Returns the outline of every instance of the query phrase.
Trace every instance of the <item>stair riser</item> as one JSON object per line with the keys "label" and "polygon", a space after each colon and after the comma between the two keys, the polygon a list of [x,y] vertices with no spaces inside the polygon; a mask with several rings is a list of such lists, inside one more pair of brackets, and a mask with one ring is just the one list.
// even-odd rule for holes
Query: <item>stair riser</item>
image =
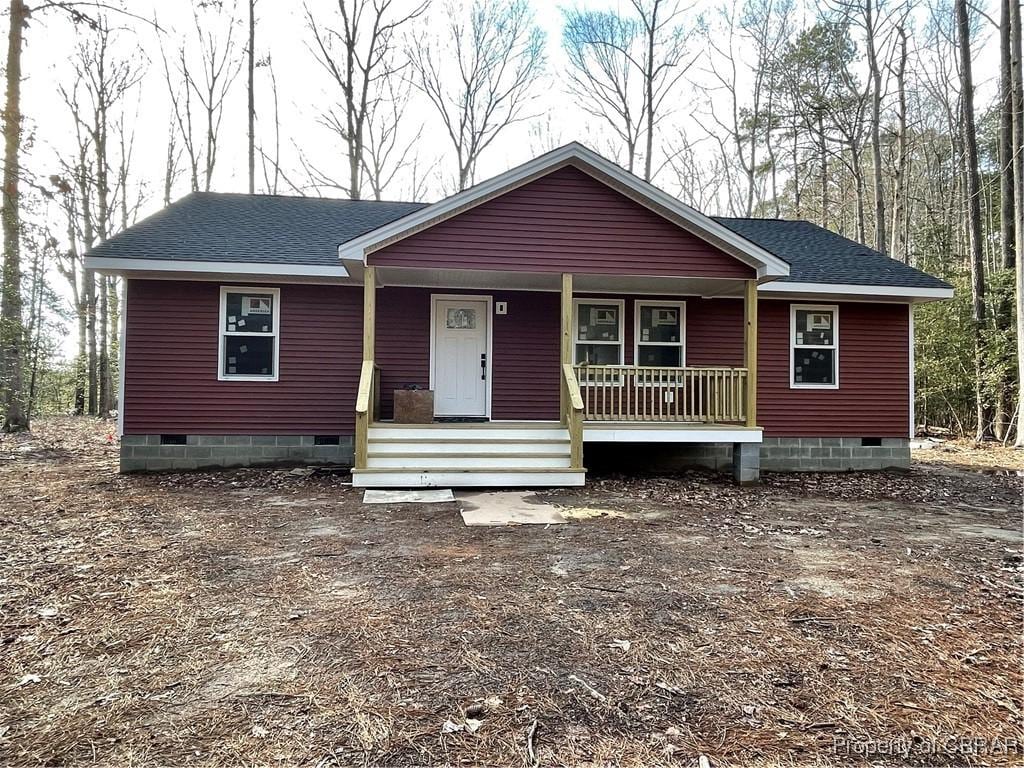
{"label": "stair riser", "polygon": [[452,439],[483,440],[498,442],[505,440],[569,440],[568,430],[561,428],[498,428],[446,427],[442,428],[420,427],[398,427],[376,426],[368,429],[368,437],[370,441],[377,439],[401,439],[405,440]]}
{"label": "stair riser", "polygon": [[487,457],[413,456],[372,456],[368,458],[368,468],[393,468],[411,470],[442,468],[456,468],[463,470],[521,468],[570,468],[570,456],[518,457]]}
{"label": "stair riser", "polygon": [[569,443],[553,442],[507,443],[497,442],[448,442],[444,443],[422,442],[383,442],[370,440],[369,445],[369,454],[406,455],[420,456],[434,454],[542,454],[554,456],[567,456],[571,453]]}
{"label": "stair riser", "polygon": [[583,486],[585,482],[584,472],[491,473],[487,472],[407,472],[399,471],[383,473],[364,473],[356,469],[353,473],[353,486],[359,488],[468,487],[554,487]]}

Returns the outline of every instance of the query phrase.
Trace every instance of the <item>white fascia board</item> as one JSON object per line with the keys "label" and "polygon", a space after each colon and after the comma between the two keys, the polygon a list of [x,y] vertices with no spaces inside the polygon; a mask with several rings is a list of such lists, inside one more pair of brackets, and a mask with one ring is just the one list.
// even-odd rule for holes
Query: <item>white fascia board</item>
{"label": "white fascia board", "polygon": [[953,297],[954,292],[952,288],[931,288],[881,285],[868,285],[833,283],[810,283],[779,281],[774,281],[757,286],[760,294],[790,294],[798,296],[811,296],[818,298],[831,296],[840,298],[846,296],[862,298],[877,298],[881,300],[922,300],[927,301],[948,299]]}
{"label": "white fascia board", "polygon": [[444,219],[553,170],[576,161],[583,166],[606,176],[656,207],[667,211],[687,224],[689,228],[721,244],[731,255],[756,269],[759,279],[788,276],[790,269],[788,263],[649,183],[644,181],[578,143],[573,142],[536,158],[490,179],[352,240],[339,246],[339,259],[366,262],[367,250],[379,242],[401,237],[435,221]]}
{"label": "white fascia board", "polygon": [[350,273],[342,264],[334,266],[244,262],[114,258],[108,257],[86,257],[84,261],[85,268],[108,274],[121,274],[131,272],[206,273],[233,275],[251,275],[348,278]]}

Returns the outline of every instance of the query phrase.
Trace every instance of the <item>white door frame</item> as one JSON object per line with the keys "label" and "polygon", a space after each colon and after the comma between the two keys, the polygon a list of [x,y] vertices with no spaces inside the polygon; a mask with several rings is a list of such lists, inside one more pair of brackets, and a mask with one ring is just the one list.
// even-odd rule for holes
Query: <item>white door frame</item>
{"label": "white door frame", "polygon": [[485,406],[483,418],[491,419],[493,344],[493,295],[457,294],[431,294],[430,329],[430,363],[429,386],[432,391],[435,387],[435,372],[436,356],[435,351],[437,323],[437,301],[457,301],[461,300],[485,302],[487,309],[486,350],[487,360],[486,367]]}

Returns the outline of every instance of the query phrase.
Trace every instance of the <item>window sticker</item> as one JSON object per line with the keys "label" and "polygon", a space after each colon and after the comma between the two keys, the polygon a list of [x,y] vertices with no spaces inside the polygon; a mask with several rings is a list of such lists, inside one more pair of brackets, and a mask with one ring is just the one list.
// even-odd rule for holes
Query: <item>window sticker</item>
{"label": "window sticker", "polygon": [[242,307],[242,315],[259,314],[271,314],[271,297],[267,296],[243,296]]}

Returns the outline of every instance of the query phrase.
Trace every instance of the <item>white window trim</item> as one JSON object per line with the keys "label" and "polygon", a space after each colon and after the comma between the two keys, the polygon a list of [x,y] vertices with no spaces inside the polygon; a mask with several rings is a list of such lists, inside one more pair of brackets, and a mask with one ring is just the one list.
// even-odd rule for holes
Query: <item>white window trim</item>
{"label": "white window trim", "polygon": [[[686,303],[682,301],[658,300],[642,300],[636,299],[634,303],[634,348],[633,363],[634,367],[639,367],[639,347],[644,346],[679,347],[680,351],[680,366],[657,366],[655,367],[686,368]],[[640,329],[641,308],[653,306],[664,307],[673,307],[679,309],[680,327],[680,340],[676,342],[645,342],[640,339],[641,334]]]}
{"label": "white window trim", "polygon": [[[280,323],[281,313],[280,288],[245,286],[222,286],[220,288],[220,303],[218,333],[218,381],[251,381],[274,382],[279,381],[280,363]],[[224,372],[225,339],[228,336],[270,336],[274,337],[274,371],[272,375],[229,374]],[[227,309],[226,305],[228,293],[251,293],[270,294],[273,298],[273,326],[271,332],[231,331],[226,330]]]}
{"label": "white window trim", "polygon": [[[840,353],[840,333],[839,306],[835,304],[799,304],[790,304],[789,353],[789,376],[791,389],[839,389]],[[795,353],[796,349],[829,349],[834,350],[834,383],[826,384],[796,382],[794,375]],[[833,345],[796,345],[796,314],[798,310],[811,311],[829,311],[833,313]]]}
{"label": "white window trim", "polygon": [[573,323],[572,327],[573,341],[572,352],[574,365],[575,365],[577,345],[609,345],[614,342],[604,341],[578,341],[579,327],[579,305],[584,304],[593,304],[614,305],[618,307],[618,343],[620,351],[620,360],[617,365],[621,366],[625,365],[624,311],[625,301],[621,299],[587,298],[573,298]]}

